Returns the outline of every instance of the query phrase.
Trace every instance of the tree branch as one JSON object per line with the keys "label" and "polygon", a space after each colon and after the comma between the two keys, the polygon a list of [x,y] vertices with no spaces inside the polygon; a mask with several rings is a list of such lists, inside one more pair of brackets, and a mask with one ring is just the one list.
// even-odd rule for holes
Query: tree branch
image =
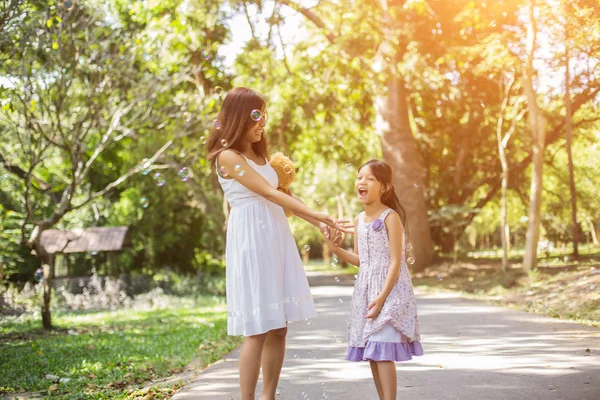
{"label": "tree branch", "polygon": [[331,33],[323,21],[310,9],[304,8],[299,4],[293,1],[287,0],[274,0],[277,2],[289,7],[298,12],[302,14],[309,20],[317,27],[321,29],[328,40],[333,45],[337,38],[333,33]]}
{"label": "tree branch", "polygon": [[[132,168],[126,173],[114,181],[109,184],[103,189],[97,192],[90,196],[90,197],[80,204],[71,206],[69,210],[75,210],[80,208],[86,205],[95,199],[101,197],[105,195],[135,174],[139,172],[143,168],[143,164],[139,162],[139,164]],[[150,158],[144,162],[144,164],[153,162],[165,151],[173,144],[173,140],[169,140]]]}
{"label": "tree branch", "polygon": [[257,37],[255,32],[255,28],[249,14],[246,1],[245,3],[244,1],[243,6],[245,15],[248,23],[250,27],[251,33],[252,36],[255,41],[258,42],[258,37]]}
{"label": "tree branch", "polygon": [[[27,172],[18,166],[11,164],[1,152],[0,154],[0,163],[3,165],[4,169],[16,176],[22,180],[27,180]],[[34,188],[37,185],[40,190],[46,191],[52,188],[51,185],[33,176],[31,178],[34,184],[35,182]]]}

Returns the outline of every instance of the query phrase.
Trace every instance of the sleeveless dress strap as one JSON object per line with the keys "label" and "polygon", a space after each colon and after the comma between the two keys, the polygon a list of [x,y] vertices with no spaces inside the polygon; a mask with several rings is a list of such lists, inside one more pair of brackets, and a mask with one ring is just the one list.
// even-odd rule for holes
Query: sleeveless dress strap
{"label": "sleeveless dress strap", "polygon": [[385,220],[388,215],[393,211],[395,211],[390,208],[388,208],[380,215],[379,219],[384,220]]}
{"label": "sleeveless dress strap", "polygon": [[[389,208],[383,212],[379,218],[383,220],[392,212],[394,211],[393,209]],[[406,245],[406,239],[405,228],[403,224],[402,227],[402,241],[403,249]],[[404,258],[404,253],[403,256]]]}

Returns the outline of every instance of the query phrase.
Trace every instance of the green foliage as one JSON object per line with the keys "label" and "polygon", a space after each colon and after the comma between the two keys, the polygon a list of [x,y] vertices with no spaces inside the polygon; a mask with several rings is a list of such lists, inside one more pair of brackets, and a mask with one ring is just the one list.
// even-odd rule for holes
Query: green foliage
{"label": "green foliage", "polygon": [[[221,297],[194,298],[172,298],[167,308],[144,311],[134,311],[129,310],[110,312],[63,313],[55,314],[55,324],[60,328],[56,333],[48,334],[27,327],[27,320],[11,319],[0,324],[0,368],[3,372],[0,378],[0,393],[10,393],[22,390],[46,392],[49,398],[79,398],[84,395],[88,398],[125,398],[130,389],[138,388],[150,379],[156,379],[180,371],[192,361],[200,368],[215,361],[239,344],[238,338],[226,336],[226,314]],[[47,374],[70,379],[54,388],[52,379],[46,379]],[[8,344],[6,338],[20,339]]]}
{"label": "green foliage", "polygon": [[[222,254],[222,215],[211,212],[221,204],[207,164],[201,157],[203,144],[209,123],[218,106],[219,95],[212,88],[227,81],[215,51],[226,34],[222,21],[224,14],[215,2],[105,2],[102,8],[82,0],[68,9],[61,3],[38,4],[32,1],[14,4],[30,11],[23,20],[17,21],[18,13],[8,14],[7,29],[0,39],[0,59],[5,61],[0,69],[0,127],[8,137],[0,150],[0,176],[11,184],[0,186],[0,203],[14,214],[3,223],[3,240],[10,240],[11,246],[2,247],[2,255],[13,267],[23,264],[21,242],[35,241],[35,227],[67,229],[103,225],[131,225],[133,249],[146,251],[130,251],[121,258],[121,269],[153,271],[168,266],[187,273],[203,268],[214,269],[211,259]],[[161,189],[153,184],[152,176],[159,171],[166,178],[167,186]],[[190,182],[181,183],[176,172],[185,166],[190,172]],[[150,200],[150,206],[144,209],[140,203],[142,197]],[[17,228],[22,232],[18,244],[14,234]],[[144,169],[151,171],[149,176],[137,174]],[[142,160],[158,153],[154,161]],[[164,150],[165,143],[173,143]]]}
{"label": "green foliage", "polygon": [[[240,85],[250,86],[266,96],[270,118],[267,131],[272,150],[289,154],[300,169],[292,189],[311,206],[351,220],[361,209],[353,194],[355,170],[367,159],[382,156],[376,104],[385,91],[390,69],[396,66],[406,85],[410,123],[424,167],[422,174],[434,241],[440,250],[449,251],[457,239],[464,248],[472,237],[497,234],[499,222],[498,191],[501,174],[497,151],[496,131],[504,87],[510,78],[515,78],[501,128],[503,133],[515,127],[506,149],[509,165],[509,221],[512,232],[523,233],[528,205],[530,140],[520,79],[525,27],[521,14],[522,0],[480,3],[471,1],[412,0],[383,10],[378,2],[359,0],[349,9],[344,3],[320,2],[309,10],[316,19],[303,19],[296,40],[281,34],[291,8],[281,3],[270,5],[260,2],[103,0],[101,7],[91,1],[76,1],[70,10],[61,2],[14,0],[0,11],[0,128],[4,136],[0,152],[0,241],[0,263],[4,277],[18,271],[30,277],[35,264],[22,244],[41,221],[57,216],[54,227],[61,229],[109,225],[130,225],[131,247],[120,256],[120,270],[157,274],[165,269],[209,275],[221,274],[224,236],[220,191],[203,153],[205,137],[227,89]],[[566,13],[540,1],[540,28],[549,48],[540,55],[539,75],[541,104],[549,122],[546,155],[543,233],[553,243],[572,240],[564,143],[564,89],[559,83],[565,42],[571,46],[573,76],[575,174],[581,229],[585,232],[600,219],[598,179],[594,169],[599,160],[598,111],[593,102],[598,90],[598,64],[593,61],[593,50],[598,44],[598,6],[592,2],[574,1]],[[248,12],[252,32],[233,66],[227,66],[218,49],[233,37],[229,26],[232,16]],[[317,256],[322,243],[317,229],[293,217],[291,221],[299,246],[310,245]],[[82,204],[137,166],[137,172],[107,194]],[[57,206],[72,185],[72,204],[63,215]],[[392,48],[382,45],[385,27],[392,27],[395,39]],[[90,271],[91,258],[81,255],[74,271]],[[73,186],[79,162],[90,164],[84,176]],[[152,162],[144,163],[170,139],[174,143]],[[192,173],[189,181],[181,182],[175,174],[184,166]],[[159,171],[167,184],[158,188],[151,178]],[[567,42],[562,35],[565,23],[572,32]],[[103,138],[114,126],[114,131],[103,147]],[[150,175],[140,174],[146,166]]]}

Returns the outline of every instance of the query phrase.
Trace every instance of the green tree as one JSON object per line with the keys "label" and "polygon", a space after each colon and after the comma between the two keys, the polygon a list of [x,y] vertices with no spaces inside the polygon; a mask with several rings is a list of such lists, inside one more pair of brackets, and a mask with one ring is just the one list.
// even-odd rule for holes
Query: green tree
{"label": "green tree", "polygon": [[113,179],[109,179],[96,190],[90,182],[93,164],[102,163],[110,170],[112,163],[104,158],[108,149],[124,155],[146,137],[161,132],[165,138],[161,143],[153,141],[154,150],[147,163],[152,163],[173,144],[172,131],[183,133],[194,127],[180,125],[181,104],[165,101],[177,86],[185,84],[186,73],[168,70],[154,73],[144,59],[144,53],[130,33],[112,22],[109,15],[80,3],[62,2],[45,4],[28,1],[12,16],[19,19],[19,25],[8,23],[1,42],[2,102],[0,124],[7,139],[0,152],[0,160],[5,170],[21,181],[21,192],[25,216],[22,223],[22,243],[34,250],[44,267],[45,274],[42,319],[44,328],[51,328],[50,300],[54,273],[53,259],[40,244],[41,233],[55,225],[69,213],[82,208],[109,193],[145,167],[140,162],[132,159],[124,160],[126,172]]}

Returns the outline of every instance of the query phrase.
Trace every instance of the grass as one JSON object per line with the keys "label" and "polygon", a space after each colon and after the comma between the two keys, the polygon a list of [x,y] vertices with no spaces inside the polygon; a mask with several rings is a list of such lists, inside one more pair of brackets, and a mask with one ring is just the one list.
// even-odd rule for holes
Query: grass
{"label": "grass", "polygon": [[[193,299],[175,299],[168,308],[149,310],[129,310],[90,312],[56,312],[53,321],[56,329],[48,333],[33,325],[33,316],[18,318],[2,318],[0,325],[0,394],[37,391],[47,398],[76,399],[129,399],[133,398],[169,396],[177,387],[164,389],[156,388],[138,391],[148,382],[183,371],[191,362],[194,368],[201,368],[219,359],[239,344],[239,338],[226,336],[227,317],[223,298],[206,296]],[[47,374],[69,379],[65,382],[46,378]]]}

